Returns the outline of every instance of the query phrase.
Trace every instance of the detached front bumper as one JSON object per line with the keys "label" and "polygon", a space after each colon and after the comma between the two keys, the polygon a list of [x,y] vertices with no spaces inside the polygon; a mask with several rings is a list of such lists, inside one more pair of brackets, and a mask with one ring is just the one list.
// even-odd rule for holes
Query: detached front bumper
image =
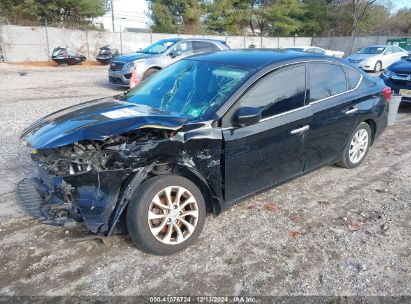
{"label": "detached front bumper", "polygon": [[30,215],[31,215],[40,221],[45,224],[60,226],[74,226],[78,223],[74,219],[69,217],[67,211],[62,213],[63,209],[59,208],[59,212],[56,212],[58,208],[52,208],[59,205],[49,203],[49,198],[44,196],[45,193],[43,192],[41,182],[36,178],[26,178],[18,183],[17,190],[20,202],[28,211]]}
{"label": "detached front bumper", "polygon": [[76,174],[64,176],[57,176],[49,174],[39,166],[39,176],[35,178],[27,178],[22,180],[18,185],[18,195],[21,203],[28,211],[33,216],[45,224],[64,226],[74,226],[78,222],[83,222],[87,229],[95,233],[100,233],[107,234],[113,224],[112,221],[112,214],[116,207],[122,185],[130,173],[125,170],[115,170],[100,172],[92,171]]}

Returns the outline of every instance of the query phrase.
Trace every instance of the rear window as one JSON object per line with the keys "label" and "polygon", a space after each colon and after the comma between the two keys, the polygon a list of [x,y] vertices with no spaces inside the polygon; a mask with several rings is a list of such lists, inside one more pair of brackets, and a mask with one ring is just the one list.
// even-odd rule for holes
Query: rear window
{"label": "rear window", "polygon": [[311,102],[319,100],[339,94],[347,90],[347,86],[346,77],[344,72],[341,66],[333,64],[323,63],[313,63],[309,65],[310,87],[310,100]]}
{"label": "rear window", "polygon": [[217,51],[220,49],[214,44],[209,42],[197,41],[193,41],[192,44],[194,52],[195,53],[212,52]]}

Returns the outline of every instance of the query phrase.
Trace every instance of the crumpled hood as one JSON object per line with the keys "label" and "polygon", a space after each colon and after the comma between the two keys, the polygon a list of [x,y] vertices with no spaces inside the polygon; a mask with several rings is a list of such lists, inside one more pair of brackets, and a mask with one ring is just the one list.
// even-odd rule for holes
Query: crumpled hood
{"label": "crumpled hood", "polygon": [[115,58],[113,61],[120,62],[126,62],[126,63],[134,61],[140,59],[144,59],[148,57],[150,57],[153,55],[142,53],[131,53],[129,54],[121,55]]}
{"label": "crumpled hood", "polygon": [[407,60],[403,59],[394,63],[390,66],[387,68],[393,72],[401,74],[411,74],[411,59]]}
{"label": "crumpled hood", "polygon": [[189,120],[185,117],[179,116],[142,105],[121,101],[114,98],[104,98],[69,107],[53,113],[38,120],[31,125],[22,132],[21,137],[32,147],[37,149],[54,148],[70,144],[83,140],[101,140],[109,136],[119,135],[132,130],[147,127],[176,130],[182,127]]}
{"label": "crumpled hood", "polygon": [[359,60],[365,60],[378,55],[379,54],[354,54],[350,56],[346,59]]}

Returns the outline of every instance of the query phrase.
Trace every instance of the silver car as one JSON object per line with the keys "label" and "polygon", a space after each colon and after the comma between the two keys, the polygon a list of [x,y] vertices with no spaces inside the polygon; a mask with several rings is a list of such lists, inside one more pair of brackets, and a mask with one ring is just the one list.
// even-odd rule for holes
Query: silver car
{"label": "silver car", "polygon": [[139,82],[149,77],[161,69],[185,57],[199,53],[211,52],[229,49],[228,45],[224,41],[209,39],[195,39],[170,38],[158,41],[139,52],[124,55],[116,57],[111,63],[108,71],[109,81],[112,84],[128,86],[129,84],[133,69],[135,68],[136,72],[135,76]]}
{"label": "silver car", "polygon": [[375,45],[373,46],[369,46],[360,50],[357,52],[346,58],[346,60],[362,69],[366,71],[371,71],[378,72],[383,69],[389,66],[393,63],[397,61],[401,60],[401,58],[408,55],[407,51],[401,48],[402,47],[383,45]]}

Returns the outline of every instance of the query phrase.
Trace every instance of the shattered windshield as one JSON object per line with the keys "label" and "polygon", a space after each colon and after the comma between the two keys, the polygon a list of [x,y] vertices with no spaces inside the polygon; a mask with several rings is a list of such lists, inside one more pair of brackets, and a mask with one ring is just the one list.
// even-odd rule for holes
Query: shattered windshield
{"label": "shattered windshield", "polygon": [[156,74],[151,78],[140,86],[132,90],[122,98],[126,101],[144,105],[157,109],[178,114],[187,117],[192,120],[200,118],[204,119],[215,113],[225,100],[248,75],[249,71],[240,68],[205,62],[190,60],[182,60]]}
{"label": "shattered windshield", "polygon": [[141,51],[142,53],[151,54],[160,54],[164,52],[170,47],[175,44],[178,40],[174,39],[169,40],[165,39],[166,40],[160,40],[153,44],[145,48]]}

